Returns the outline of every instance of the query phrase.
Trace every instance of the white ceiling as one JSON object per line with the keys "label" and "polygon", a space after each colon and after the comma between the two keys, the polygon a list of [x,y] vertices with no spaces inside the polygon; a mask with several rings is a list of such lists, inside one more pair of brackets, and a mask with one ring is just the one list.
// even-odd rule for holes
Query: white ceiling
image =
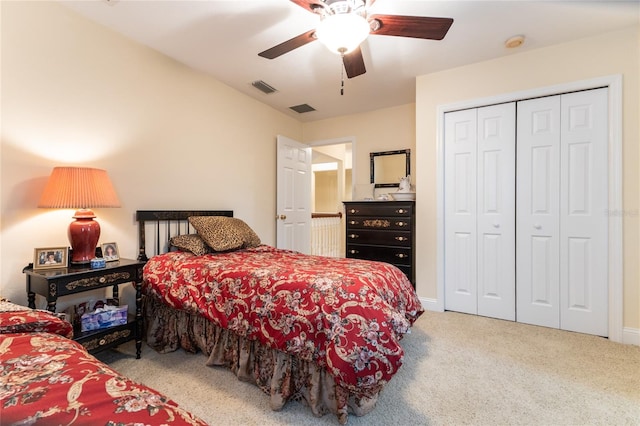
{"label": "white ceiling", "polygon": [[[522,1],[518,0],[484,1],[376,0],[368,13],[441,17],[453,18],[454,22],[443,41],[372,35],[363,43],[362,50],[367,72],[353,79],[345,79],[344,95],[340,95],[342,62],[340,57],[330,52],[320,42],[313,42],[272,60],[259,57],[258,53],[316,27],[319,17],[288,0],[211,0],[207,1],[103,0],[60,2],[85,16],[196,69],[210,74],[224,83],[301,121],[307,122],[415,102],[415,76],[564,42],[635,25],[640,19],[640,0],[612,1]],[[527,36],[524,45],[517,49],[507,49],[503,44],[509,37],[521,34]],[[250,83],[261,79],[278,90],[268,96],[254,88]],[[299,115],[288,107],[307,103],[317,110]]]}

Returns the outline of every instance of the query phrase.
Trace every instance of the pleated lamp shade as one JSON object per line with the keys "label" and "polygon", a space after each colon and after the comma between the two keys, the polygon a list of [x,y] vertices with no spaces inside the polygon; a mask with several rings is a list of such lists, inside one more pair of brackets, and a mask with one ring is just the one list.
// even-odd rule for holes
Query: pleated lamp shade
{"label": "pleated lamp shade", "polygon": [[91,208],[105,208],[120,207],[120,203],[106,171],[99,169],[83,167],[55,167],[52,172],[42,194],[38,207],[49,208],[71,208],[78,209],[74,215],[75,221],[69,225],[68,235],[72,250],[71,262],[78,264],[88,263],[95,255],[95,251],[100,235],[100,225],[93,219],[96,217]]}

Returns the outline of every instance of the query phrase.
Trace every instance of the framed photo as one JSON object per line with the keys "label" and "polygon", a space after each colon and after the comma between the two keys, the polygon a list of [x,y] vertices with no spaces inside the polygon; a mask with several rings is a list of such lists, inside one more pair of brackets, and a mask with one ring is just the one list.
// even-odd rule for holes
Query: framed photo
{"label": "framed photo", "polygon": [[68,267],[68,254],[69,250],[68,247],[54,247],[50,248],[34,248],[34,258],[33,269],[64,268]]}
{"label": "framed photo", "polygon": [[102,244],[101,249],[102,247],[102,254],[105,260],[108,261],[112,261],[119,260],[119,253],[117,245],[115,242],[109,242],[111,243],[106,243]]}

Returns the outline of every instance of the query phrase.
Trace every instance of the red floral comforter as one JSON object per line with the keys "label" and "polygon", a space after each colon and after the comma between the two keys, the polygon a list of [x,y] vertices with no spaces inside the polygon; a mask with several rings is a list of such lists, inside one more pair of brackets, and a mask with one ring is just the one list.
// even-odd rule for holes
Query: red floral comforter
{"label": "red floral comforter", "polygon": [[153,390],[125,378],[92,356],[79,344],[65,337],[72,329],[70,324],[46,312],[29,310],[20,311],[11,309],[0,312],[0,421],[1,425],[26,424],[59,425],[207,425],[181,408],[173,401]]}
{"label": "red floral comforter", "polygon": [[156,256],[144,266],[143,292],[174,308],[201,315],[218,325],[235,333],[327,368],[335,378],[337,383],[362,395],[374,395],[393,376],[403,362],[403,349],[398,342],[424,310],[409,280],[399,269],[389,264],[362,260],[313,256],[263,245],[256,248],[198,256],[185,252],[171,252]]}

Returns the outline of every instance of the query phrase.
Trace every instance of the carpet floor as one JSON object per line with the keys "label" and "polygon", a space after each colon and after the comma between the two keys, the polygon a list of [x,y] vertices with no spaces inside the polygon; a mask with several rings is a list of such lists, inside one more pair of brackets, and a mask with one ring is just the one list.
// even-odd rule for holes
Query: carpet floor
{"label": "carpet floor", "polygon": [[[349,416],[348,425],[640,425],[640,347],[615,343],[600,337],[451,312],[425,312],[402,342],[405,352],[404,365],[383,391],[374,410],[363,417]],[[226,368],[205,366],[204,354],[189,354],[181,350],[160,355],[144,344],[142,359],[135,360],[135,343],[130,342],[116,349],[99,354],[99,358],[124,375],[160,391],[210,424],[269,425],[337,425],[337,418],[330,414],[317,419],[303,403],[291,402],[278,412],[270,410],[268,396],[253,385],[239,381]]]}

